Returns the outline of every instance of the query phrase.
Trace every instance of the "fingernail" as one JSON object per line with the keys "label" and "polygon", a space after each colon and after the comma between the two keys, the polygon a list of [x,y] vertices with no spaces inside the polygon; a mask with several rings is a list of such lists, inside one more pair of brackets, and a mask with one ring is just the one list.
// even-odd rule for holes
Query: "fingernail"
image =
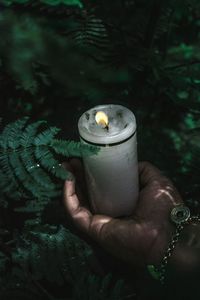
{"label": "fingernail", "polygon": [[73,175],[74,174],[68,171],[68,175],[67,180],[75,182],[75,176]]}

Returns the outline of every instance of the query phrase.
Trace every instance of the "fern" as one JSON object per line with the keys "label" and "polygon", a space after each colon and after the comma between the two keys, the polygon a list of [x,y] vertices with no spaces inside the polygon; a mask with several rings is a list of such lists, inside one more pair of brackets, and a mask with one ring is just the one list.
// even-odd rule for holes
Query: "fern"
{"label": "fern", "polygon": [[[68,157],[72,156],[72,152],[73,154],[73,156],[86,156],[84,157],[91,155],[91,154],[94,150],[94,147],[89,145],[86,147],[85,147],[80,143],[79,143],[72,141],[65,141],[54,139],[51,143],[51,145],[55,152],[64,156]],[[69,151],[70,148],[70,153]]]}
{"label": "fern", "polygon": [[25,272],[29,272],[29,270],[36,280],[46,279],[50,282],[54,282],[58,284],[63,284],[67,281],[71,283],[74,281],[77,276],[77,271],[80,272],[89,274],[89,268],[88,259],[92,254],[91,250],[87,244],[74,235],[68,230],[61,226],[58,230],[56,226],[47,226],[47,225],[32,231],[27,231],[24,236],[24,237],[19,240],[19,246],[13,254],[13,260],[22,267]]}
{"label": "fern", "polygon": [[90,261],[93,253],[90,247],[83,241],[62,226],[58,227],[46,225],[25,232],[24,236],[19,239],[18,246],[12,255],[13,262],[19,266],[24,272],[24,276],[30,273],[32,278],[37,281],[46,279],[48,282],[60,285],[70,285],[72,289],[72,299],[79,300],[95,299],[98,300],[116,300],[121,299],[121,295],[124,285],[122,281],[113,281],[112,276],[108,275],[103,279],[93,275],[91,273]]}
{"label": "fern", "polygon": [[7,125],[0,136],[0,153],[1,181],[0,183],[1,191],[13,199],[19,199],[20,197],[43,199],[51,198],[60,194],[60,186],[54,182],[56,178],[64,180],[70,178],[70,174],[62,167],[57,157],[57,154],[61,154],[66,157],[76,156],[80,157],[97,153],[98,149],[97,148],[70,141],[65,141],[54,139],[60,130],[55,127],[50,127],[42,130],[42,127],[47,126],[46,122],[40,121],[26,126],[28,118],[24,118],[8,125]]}
{"label": "fern", "polygon": [[[83,7],[83,5],[81,1],[77,0],[41,0],[37,2],[41,2],[47,5],[53,6],[62,5],[73,6],[77,6],[81,8]],[[15,4],[28,4],[34,1],[28,0],[1,0],[0,3],[1,4],[5,4],[3,5],[9,6]]]}
{"label": "fern", "polygon": [[76,20],[76,27],[70,31],[67,32],[68,35],[75,40],[78,45],[84,46],[91,46],[99,48],[103,48],[108,46],[108,41],[109,43],[108,37],[108,33],[106,28],[102,20],[93,15],[86,15],[84,18],[84,16],[78,20]]}
{"label": "fern", "polygon": [[[88,55],[96,61],[103,61],[105,56],[107,56],[110,52],[110,41],[109,34],[104,21],[93,14],[85,14],[78,18],[76,18],[74,23],[72,23],[73,27],[64,32],[68,38],[75,42],[78,46],[87,51]],[[70,23],[69,26],[70,28]]]}

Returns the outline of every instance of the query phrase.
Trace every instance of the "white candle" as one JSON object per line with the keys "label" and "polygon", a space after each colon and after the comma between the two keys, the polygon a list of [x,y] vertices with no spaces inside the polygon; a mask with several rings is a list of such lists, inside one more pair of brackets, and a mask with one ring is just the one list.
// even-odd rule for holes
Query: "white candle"
{"label": "white candle", "polygon": [[83,159],[85,170],[86,178],[91,205],[94,212],[100,214],[105,214],[113,217],[130,215],[133,211],[136,205],[138,198],[138,167],[137,150],[136,127],[136,122],[134,114],[128,109],[121,105],[101,105],[93,108],[84,113],[79,120],[78,125],[81,142],[83,143],[96,145],[100,147],[98,154],[87,157]]}

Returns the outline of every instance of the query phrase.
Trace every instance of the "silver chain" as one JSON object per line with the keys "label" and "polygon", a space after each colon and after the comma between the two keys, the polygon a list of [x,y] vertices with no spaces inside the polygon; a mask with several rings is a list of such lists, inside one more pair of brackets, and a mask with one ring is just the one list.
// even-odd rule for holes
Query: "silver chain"
{"label": "silver chain", "polygon": [[159,279],[162,284],[164,284],[165,281],[166,267],[168,263],[169,258],[170,258],[177,243],[179,239],[181,233],[185,226],[186,225],[190,224],[195,221],[200,222],[200,216],[196,215],[198,216],[193,216],[189,217],[186,221],[182,221],[180,224],[176,224],[176,229],[174,234],[173,234],[168,247],[163,258],[159,267],[155,267],[155,271],[159,274]]}

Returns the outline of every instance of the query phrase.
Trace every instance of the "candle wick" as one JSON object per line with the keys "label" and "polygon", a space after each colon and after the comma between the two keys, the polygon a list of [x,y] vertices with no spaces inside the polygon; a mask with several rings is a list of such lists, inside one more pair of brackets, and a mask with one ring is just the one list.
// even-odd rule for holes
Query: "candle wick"
{"label": "candle wick", "polygon": [[108,123],[105,127],[106,130],[109,131],[109,126]]}

